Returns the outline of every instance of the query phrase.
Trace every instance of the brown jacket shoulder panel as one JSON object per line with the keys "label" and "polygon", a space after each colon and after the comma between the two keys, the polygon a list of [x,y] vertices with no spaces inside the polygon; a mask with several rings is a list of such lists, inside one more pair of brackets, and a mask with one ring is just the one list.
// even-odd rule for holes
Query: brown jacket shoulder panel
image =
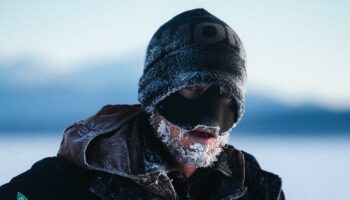
{"label": "brown jacket shoulder panel", "polygon": [[142,108],[140,104],[136,104],[132,105],[123,104],[121,105],[107,105],[105,106],[99,111],[94,115],[87,119],[85,121],[87,128],[88,128],[95,131],[104,132],[109,132],[118,129],[121,125],[125,124],[130,120],[134,118],[142,112]]}
{"label": "brown jacket shoulder panel", "polygon": [[[137,131],[132,129],[133,125],[138,122],[137,118],[142,111],[141,105],[137,104],[135,105],[108,105],[104,107],[94,115],[85,120],[77,122],[65,129],[63,139],[59,150],[58,155],[63,157],[80,166],[86,169],[99,170],[108,172],[120,175],[129,172],[132,165],[129,161],[129,154],[127,141],[131,141],[127,138],[138,138],[136,137],[132,137],[132,134],[137,134]],[[127,123],[132,123],[131,125]]]}

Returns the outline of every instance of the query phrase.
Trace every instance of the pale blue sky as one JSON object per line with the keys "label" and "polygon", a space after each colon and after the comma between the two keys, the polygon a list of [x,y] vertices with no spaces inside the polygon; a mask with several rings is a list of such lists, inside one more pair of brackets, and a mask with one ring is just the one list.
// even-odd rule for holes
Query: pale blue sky
{"label": "pale blue sky", "polygon": [[[350,108],[350,78],[349,56],[350,48],[350,1],[250,1],[187,1],[183,0],[177,1],[70,1],[66,0],[56,1],[34,1],[0,0],[0,60],[9,60],[24,56],[32,56],[53,63],[57,71],[69,71],[78,63],[85,62],[92,59],[120,57],[134,53],[141,61],[144,57],[144,51],[151,36],[160,25],[175,15],[185,10],[202,7],[223,20],[233,28],[241,38],[246,47],[248,60],[248,79],[249,85],[248,92],[253,90],[270,95],[289,103],[295,103],[309,101],[329,107],[339,109]],[[140,66],[136,66],[141,72],[142,66],[140,61]]]}

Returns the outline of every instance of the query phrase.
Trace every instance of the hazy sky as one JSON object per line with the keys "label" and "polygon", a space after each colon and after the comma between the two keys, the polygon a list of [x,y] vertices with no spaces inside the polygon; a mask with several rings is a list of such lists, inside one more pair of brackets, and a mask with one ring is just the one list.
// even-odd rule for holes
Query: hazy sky
{"label": "hazy sky", "polygon": [[[324,1],[320,0],[308,1],[203,1],[196,0],[190,1],[90,1],[86,0],[82,1],[65,0],[57,1],[32,1],[0,0],[0,61],[15,59],[19,57],[33,57],[54,63],[57,70],[69,70],[77,64],[90,60],[102,58],[120,57],[133,54],[142,60],[144,56],[144,51],[151,36],[159,26],[175,15],[185,10],[202,7],[223,20],[233,28],[241,38],[246,48],[248,60],[248,75],[249,89],[270,95],[287,102],[298,102],[309,101],[339,109],[350,108],[350,69],[349,65],[350,39],[350,1]],[[137,68],[142,69],[141,63]]]}

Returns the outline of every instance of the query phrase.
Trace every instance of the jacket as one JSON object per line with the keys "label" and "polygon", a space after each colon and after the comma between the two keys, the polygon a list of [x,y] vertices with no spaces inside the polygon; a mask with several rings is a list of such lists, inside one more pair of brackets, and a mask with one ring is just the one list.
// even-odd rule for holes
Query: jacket
{"label": "jacket", "polygon": [[284,200],[284,195],[281,186],[281,178],[275,174],[262,170],[255,158],[248,153],[239,150],[230,145],[226,145],[213,166],[206,168],[200,168],[188,179],[176,168],[175,163],[165,147],[153,135],[153,130],[148,121],[149,115],[145,113],[139,104],[133,105],[108,105],[102,108],[99,112],[87,119],[75,123],[66,129],[57,156],[44,159],[34,164],[31,169],[14,178],[8,183],[0,187],[0,199],[15,199],[18,192],[26,196],[29,200],[36,199],[100,199],[104,200],[121,199],[167,199],[171,200],[184,199],[227,199],[250,200]]}

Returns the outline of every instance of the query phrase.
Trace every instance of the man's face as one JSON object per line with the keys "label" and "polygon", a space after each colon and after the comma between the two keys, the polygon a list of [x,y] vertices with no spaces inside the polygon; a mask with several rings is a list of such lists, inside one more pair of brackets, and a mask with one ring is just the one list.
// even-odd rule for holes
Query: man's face
{"label": "man's face", "polygon": [[[151,116],[151,124],[155,129],[157,135],[168,148],[178,162],[185,164],[191,164],[200,167],[206,167],[210,165],[215,161],[218,154],[222,151],[222,147],[227,143],[231,129],[230,129],[223,133],[220,133],[220,125],[213,125],[209,126],[204,124],[199,124],[189,130],[180,127],[170,122],[157,111]],[[200,84],[189,87],[187,87],[177,91],[178,94],[187,99],[197,99],[203,94],[204,94],[209,85]],[[229,104],[233,101],[232,97],[225,92],[222,87],[220,90],[220,103]]]}

